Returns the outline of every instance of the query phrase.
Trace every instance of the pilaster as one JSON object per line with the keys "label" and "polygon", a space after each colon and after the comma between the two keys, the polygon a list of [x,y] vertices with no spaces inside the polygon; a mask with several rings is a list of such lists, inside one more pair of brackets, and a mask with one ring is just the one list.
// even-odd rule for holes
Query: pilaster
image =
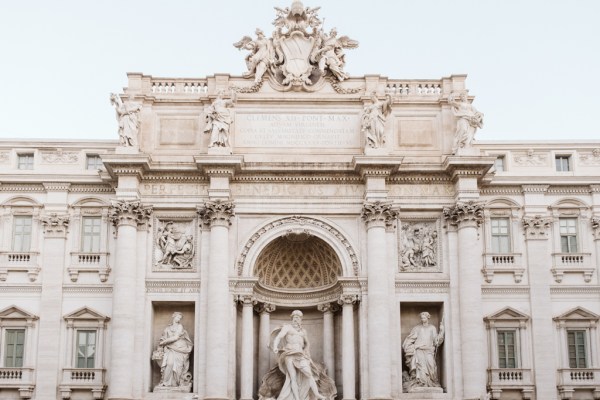
{"label": "pilaster", "polygon": [[270,369],[269,360],[270,360],[269,345],[270,335],[271,331],[270,326],[270,314],[276,310],[276,306],[270,303],[259,303],[254,309],[259,313],[259,330],[258,347],[258,383],[260,383],[262,379]]}
{"label": "pilaster", "polygon": [[333,314],[337,308],[334,303],[324,303],[318,305],[317,309],[323,313],[323,357],[327,375],[335,379],[335,366],[334,343],[334,325]]}

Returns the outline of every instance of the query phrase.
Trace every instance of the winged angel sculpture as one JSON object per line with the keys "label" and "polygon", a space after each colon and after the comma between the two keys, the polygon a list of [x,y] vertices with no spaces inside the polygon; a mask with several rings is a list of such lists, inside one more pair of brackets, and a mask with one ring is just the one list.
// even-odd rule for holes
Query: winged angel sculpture
{"label": "winged angel sculpture", "polygon": [[323,29],[323,23],[318,16],[319,7],[312,8],[303,6],[302,1],[294,1],[290,7],[283,8],[275,7],[277,17],[273,23],[275,29],[271,38],[267,38],[262,30],[256,29],[256,39],[246,35],[239,41],[234,43],[234,47],[249,51],[245,59],[248,70],[243,76],[247,78],[254,78],[255,84],[261,84],[264,75],[268,73],[280,84],[286,87],[310,86],[315,84],[321,77],[330,76],[333,80],[341,82],[349,77],[344,71],[345,61],[344,49],[353,49],[358,47],[358,42],[346,36],[338,36],[335,27],[327,34]]}

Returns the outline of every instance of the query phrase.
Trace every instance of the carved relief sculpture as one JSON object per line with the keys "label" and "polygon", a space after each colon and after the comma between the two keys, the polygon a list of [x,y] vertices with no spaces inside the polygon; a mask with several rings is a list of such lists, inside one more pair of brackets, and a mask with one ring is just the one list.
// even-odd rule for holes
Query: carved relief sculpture
{"label": "carved relief sculpture", "polygon": [[180,322],[183,316],[178,311],[172,314],[172,323],[165,328],[156,349],[152,355],[152,359],[160,366],[161,372],[161,379],[158,385],[154,388],[154,392],[182,392],[186,393],[191,392],[192,379],[192,375],[189,371],[189,356],[193,347],[193,343],[184,327]]}
{"label": "carved relief sculpture", "polygon": [[158,229],[156,244],[156,253],[155,257],[157,266],[162,268],[183,269],[189,269],[193,268],[193,261],[195,254],[195,248],[193,240],[193,235],[190,233],[192,229],[191,223],[184,227],[182,223],[177,223],[170,221],[161,224]]}
{"label": "carved relief sculpture", "polygon": [[403,341],[402,348],[404,352],[405,362],[409,370],[408,374],[404,376],[403,383],[404,390],[407,392],[426,392],[430,391],[441,392],[438,374],[438,367],[436,363],[436,356],[438,348],[443,342],[444,338],[444,330],[443,317],[440,323],[439,334],[434,326],[428,323],[431,317],[428,312],[420,312],[421,324],[414,327],[408,336]]}
{"label": "carved relief sculpture", "polygon": [[483,114],[477,111],[473,105],[468,100],[466,92],[462,92],[460,95],[460,101],[455,100],[455,94],[451,93],[448,98],[448,101],[452,108],[454,115],[458,118],[452,152],[455,154],[461,148],[471,148],[477,128],[483,128]]}
{"label": "carved relief sculpture", "polygon": [[535,154],[534,149],[528,149],[527,154],[523,155],[515,156],[515,163],[520,166],[542,166],[546,164],[547,155],[543,154]]}
{"label": "carved relief sculpture", "polygon": [[309,344],[306,331],[302,326],[302,311],[296,310],[291,313],[292,322],[274,330],[271,335],[271,343],[270,347],[278,357],[278,365],[272,369],[263,377],[259,391],[259,400],[275,399],[280,400],[319,400],[324,399],[333,400],[337,393],[336,385],[331,378],[326,375],[324,365],[316,364],[311,358]]}
{"label": "carved relief sculpture", "polygon": [[220,90],[217,95],[217,97],[210,106],[205,107],[204,111],[206,120],[206,125],[203,132],[210,134],[209,144],[208,148],[219,147],[230,148],[230,130],[233,120],[230,109],[234,106],[236,99],[235,92],[231,92],[231,99],[224,99],[225,94],[224,91]]}
{"label": "carved relief sculpture", "polygon": [[391,95],[387,94],[385,100],[381,101],[378,99],[374,91],[371,96],[372,103],[369,105],[365,105],[363,111],[361,118],[361,132],[365,135],[366,141],[366,147],[375,148],[375,149],[383,147],[386,139],[384,130],[386,118],[391,111],[391,107],[393,100]]}
{"label": "carved relief sculpture", "polygon": [[590,166],[599,166],[600,164],[600,148],[596,148],[590,153],[580,153],[579,156],[579,161],[581,165]]}
{"label": "carved relief sculpture", "polygon": [[137,140],[140,126],[139,113],[142,107],[142,105],[138,103],[132,102],[123,103],[121,99],[118,95],[113,93],[110,97],[111,103],[115,107],[119,128],[120,146],[132,147],[137,146]]}
{"label": "carved relief sculpture", "polygon": [[403,223],[400,232],[401,251],[400,249],[400,270],[404,272],[439,270],[438,265],[438,234],[434,223],[428,223],[419,222],[415,223]]}
{"label": "carved relief sculpture", "polygon": [[247,72],[243,75],[249,78],[254,76],[255,86],[260,84],[263,76],[267,73],[279,84],[287,88],[296,87],[302,87],[306,89],[314,84],[322,77],[329,73],[333,81],[340,82],[349,77],[343,70],[345,63],[344,48],[357,48],[359,43],[345,36],[338,37],[335,27],[328,34],[323,30],[322,23],[317,14],[320,7],[312,8],[304,6],[301,1],[294,1],[290,7],[283,8],[275,7],[277,16],[273,23],[276,29],[271,38],[267,38],[260,29],[256,29],[256,40],[246,35],[233,46],[237,48],[251,51],[246,57]]}

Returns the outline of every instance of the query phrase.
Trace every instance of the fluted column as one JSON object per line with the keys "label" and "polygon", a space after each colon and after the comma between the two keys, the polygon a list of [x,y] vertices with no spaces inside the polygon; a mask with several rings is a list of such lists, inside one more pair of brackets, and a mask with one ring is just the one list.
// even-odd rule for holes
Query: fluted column
{"label": "fluted column", "polygon": [[341,296],[339,303],[342,307],[342,374],[343,400],[353,400],[356,398],[355,391],[356,386],[355,375],[355,367],[356,363],[355,356],[354,318],[354,305],[358,300],[358,295],[352,295],[346,294]]}
{"label": "fluted column", "polygon": [[229,375],[230,322],[231,304],[229,289],[229,228],[234,212],[233,201],[207,201],[200,213],[210,228],[210,242],[208,274],[207,296],[210,302],[210,306],[207,310],[206,359],[206,381],[205,399],[229,399],[228,389]]}
{"label": "fluted column", "polygon": [[386,221],[396,217],[396,213],[392,208],[391,203],[378,201],[374,202],[365,202],[361,215],[366,224],[367,232],[367,288],[368,292],[367,299],[368,366],[369,384],[368,399],[391,399],[391,361],[389,345],[389,334],[390,330],[389,319],[389,287],[388,283],[386,233]]}
{"label": "fluted column", "polygon": [[36,369],[37,377],[36,398],[42,400],[57,399],[57,392],[59,365],[59,346],[46,341],[45,338],[56,338],[61,328],[63,271],[65,262],[65,251],[67,230],[69,225],[69,216],[52,213],[41,217],[40,220],[44,228],[43,256],[41,273],[42,277],[42,289],[40,305],[39,332],[40,343],[38,347]]}
{"label": "fluted column", "polygon": [[256,310],[259,314],[259,327],[258,350],[258,382],[260,382],[270,369],[270,362],[269,364],[270,356],[269,348],[270,332],[270,314],[276,309],[275,305],[268,303],[262,303],[257,306]]}
{"label": "fluted column", "polygon": [[550,254],[548,247],[548,238],[552,221],[551,217],[533,216],[524,216],[523,221],[527,251],[527,262],[529,277],[531,312],[532,335],[535,339],[533,343],[533,360],[537,399],[548,399],[556,397],[556,366],[555,353],[547,351],[554,346],[554,338],[550,333],[553,329],[553,315],[550,288],[548,281]]}
{"label": "fluted column", "polygon": [[481,282],[482,256],[480,246],[478,246],[478,227],[483,220],[483,205],[473,201],[468,202],[459,202],[453,207],[444,209],[443,214],[448,223],[457,227],[458,233],[458,265],[459,307],[461,338],[463,389],[464,398],[477,398],[486,392],[486,358],[481,356],[481,351],[486,350],[482,307]]}
{"label": "fluted column", "polygon": [[333,313],[335,305],[331,303],[318,304],[318,310],[323,313],[323,355],[324,361],[327,371],[327,375],[334,379],[335,379],[335,369],[334,346],[334,326]]}
{"label": "fluted column", "polygon": [[242,307],[242,326],[241,349],[240,387],[240,400],[251,400],[253,392],[254,350],[253,346],[254,340],[253,317],[253,308],[255,301],[251,295],[241,295],[237,298]]}
{"label": "fluted column", "polygon": [[140,201],[132,201],[120,200],[113,202],[110,218],[117,229],[116,255],[115,259],[113,293],[111,356],[109,369],[110,379],[108,387],[108,400],[133,399],[133,382],[134,372],[139,366],[134,365],[134,359],[131,355],[131,351],[135,348],[136,275],[137,255],[137,225],[143,223],[149,218],[152,211],[151,207],[142,205]]}

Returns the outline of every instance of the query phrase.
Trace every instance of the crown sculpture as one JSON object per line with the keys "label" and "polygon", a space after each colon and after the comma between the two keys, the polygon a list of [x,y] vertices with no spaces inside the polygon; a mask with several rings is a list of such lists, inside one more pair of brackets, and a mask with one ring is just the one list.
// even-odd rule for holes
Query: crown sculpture
{"label": "crown sculpture", "polygon": [[328,34],[323,29],[323,23],[317,14],[320,7],[310,8],[303,5],[301,1],[294,1],[291,6],[284,9],[275,7],[277,18],[272,22],[276,29],[270,38],[266,37],[263,31],[257,28],[255,32],[256,38],[245,36],[238,42],[233,44],[237,48],[251,51],[246,57],[247,71],[244,75],[245,79],[254,77],[254,86],[260,87],[264,76],[268,76],[274,86],[282,90],[292,89],[314,91],[318,82],[329,79],[333,86],[349,77],[344,71],[345,59],[344,49],[352,49],[358,47],[358,42],[346,36],[337,37],[337,30],[333,27]]}

